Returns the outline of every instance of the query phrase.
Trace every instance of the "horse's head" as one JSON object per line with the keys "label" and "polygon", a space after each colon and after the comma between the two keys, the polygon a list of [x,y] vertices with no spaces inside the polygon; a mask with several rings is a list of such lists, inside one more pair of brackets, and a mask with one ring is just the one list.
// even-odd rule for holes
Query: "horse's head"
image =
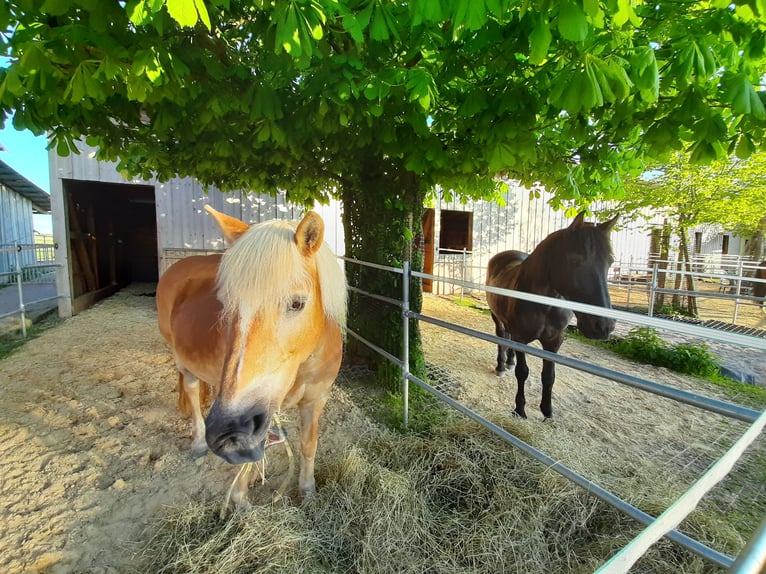
{"label": "horse's head", "polygon": [[298,225],[279,221],[266,222],[252,227],[209,209],[231,246],[222,258],[218,274],[218,297],[223,307],[221,319],[226,333],[226,351],[219,393],[206,419],[206,441],[213,452],[233,464],[256,461],[262,458],[273,413],[280,408],[285,397],[292,388],[299,368],[314,352],[330,322],[342,325],[345,318],[345,282],[342,270],[327,246],[323,244],[324,223],[316,213],[310,211]]}
{"label": "horse's head", "polygon": [[[619,215],[601,224],[588,223],[584,221],[584,214],[580,213],[569,227],[558,233],[555,249],[556,256],[550,260],[553,286],[566,299],[587,304],[609,308],[611,304],[607,281],[607,272],[613,260],[609,238],[609,234]],[[606,339],[615,328],[615,321],[609,318],[575,311],[578,328],[584,336],[593,339]]]}

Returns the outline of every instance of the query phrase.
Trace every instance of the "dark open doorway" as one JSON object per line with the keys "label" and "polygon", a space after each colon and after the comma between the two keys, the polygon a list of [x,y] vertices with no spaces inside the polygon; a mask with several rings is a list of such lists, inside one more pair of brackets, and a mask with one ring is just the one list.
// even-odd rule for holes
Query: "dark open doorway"
{"label": "dark open doorway", "polygon": [[132,282],[156,282],[158,278],[158,260],[155,194],[153,186],[63,180],[64,199],[67,216],[72,291],[75,313]]}

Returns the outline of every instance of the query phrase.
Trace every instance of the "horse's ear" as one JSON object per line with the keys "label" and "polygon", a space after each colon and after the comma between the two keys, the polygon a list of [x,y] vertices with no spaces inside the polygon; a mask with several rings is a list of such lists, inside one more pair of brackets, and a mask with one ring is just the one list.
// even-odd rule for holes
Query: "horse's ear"
{"label": "horse's ear", "polygon": [[231,245],[242,235],[249,229],[249,225],[235,218],[217,211],[209,205],[205,205],[204,209],[214,217],[227,243]]}
{"label": "horse's ear", "polygon": [[324,224],[322,219],[315,211],[309,211],[305,216],[296,229],[295,238],[296,245],[303,256],[308,256],[318,251],[322,244],[324,232]]}
{"label": "horse's ear", "polygon": [[585,215],[585,211],[581,211],[575,218],[569,227],[572,229],[575,229],[581,226],[584,222]]}
{"label": "horse's ear", "polygon": [[598,224],[599,229],[605,233],[609,233],[617,222],[619,218],[619,213],[611,219],[602,223]]}

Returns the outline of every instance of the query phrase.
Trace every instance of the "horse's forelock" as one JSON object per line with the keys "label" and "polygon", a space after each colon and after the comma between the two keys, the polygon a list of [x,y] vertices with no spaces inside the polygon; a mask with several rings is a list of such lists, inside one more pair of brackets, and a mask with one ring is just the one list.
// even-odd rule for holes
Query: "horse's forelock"
{"label": "horse's forelock", "polygon": [[[223,306],[224,317],[238,316],[246,323],[253,316],[274,303],[288,305],[296,285],[310,286],[312,279],[304,265],[304,258],[300,253],[294,240],[297,223],[274,220],[253,226],[229,248],[222,259],[218,275],[218,296]],[[345,327],[346,307],[346,288],[344,274],[328,247],[324,244],[316,255],[317,269],[325,314]]]}
{"label": "horse's forelock", "polygon": [[608,231],[605,231],[597,225],[589,223],[570,231],[571,235],[564,238],[567,243],[572,242],[583,247],[588,251],[587,255],[597,259],[601,262],[610,262],[613,256],[611,244]]}

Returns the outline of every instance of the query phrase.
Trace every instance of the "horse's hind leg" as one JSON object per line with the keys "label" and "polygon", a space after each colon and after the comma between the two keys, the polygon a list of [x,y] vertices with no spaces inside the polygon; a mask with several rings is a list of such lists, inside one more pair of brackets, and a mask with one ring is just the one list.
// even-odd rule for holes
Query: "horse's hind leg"
{"label": "horse's hind leg", "polygon": [[191,450],[192,456],[196,458],[203,456],[207,453],[207,444],[205,438],[205,425],[201,410],[201,386],[206,384],[195,377],[185,369],[179,369],[179,407],[184,414],[191,415],[191,427],[192,441]]}
{"label": "horse's hind leg", "polygon": [[526,360],[526,354],[520,351],[516,351],[516,363],[515,374],[517,381],[517,391],[515,399],[516,406],[514,411],[516,415],[522,418],[527,418],[525,411],[525,383],[529,374],[529,369]]}
{"label": "horse's hind leg", "polygon": [[[498,345],[496,373],[499,375],[503,374],[506,370],[514,364],[513,351],[502,345]],[[506,339],[509,339],[509,334],[500,320],[493,313],[492,318],[495,324],[495,328],[496,336]]]}

